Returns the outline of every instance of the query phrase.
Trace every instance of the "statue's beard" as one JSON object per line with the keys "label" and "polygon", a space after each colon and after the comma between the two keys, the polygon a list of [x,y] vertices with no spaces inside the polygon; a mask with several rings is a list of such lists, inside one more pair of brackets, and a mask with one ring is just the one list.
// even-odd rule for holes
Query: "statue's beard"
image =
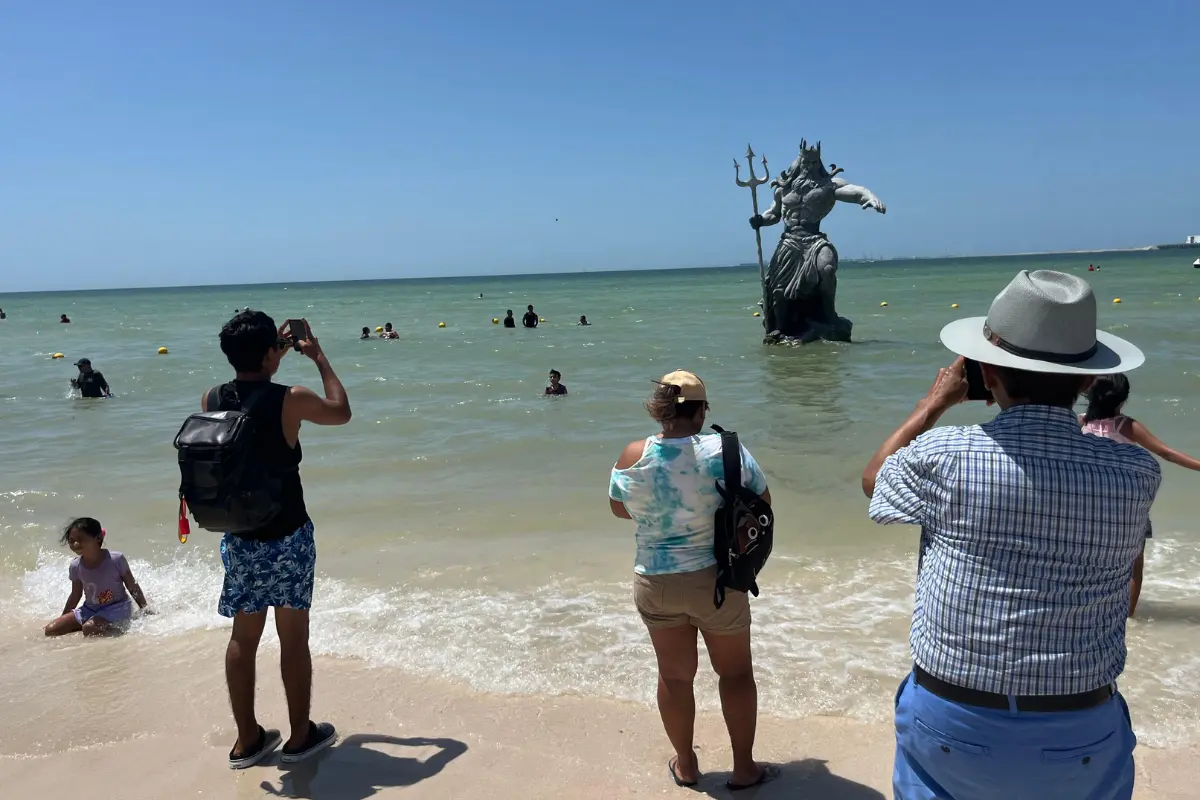
{"label": "statue's beard", "polygon": [[802,196],[814,189],[826,186],[832,185],[832,180],[828,173],[821,169],[799,173],[785,189],[785,194],[794,193]]}

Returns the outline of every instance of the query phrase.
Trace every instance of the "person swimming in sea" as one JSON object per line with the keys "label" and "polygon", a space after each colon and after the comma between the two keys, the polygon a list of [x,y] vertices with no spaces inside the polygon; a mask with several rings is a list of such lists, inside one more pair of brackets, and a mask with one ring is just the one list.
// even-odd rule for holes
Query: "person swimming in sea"
{"label": "person swimming in sea", "polygon": [[507,314],[503,321],[503,327],[508,328],[515,328],[516,324],[513,310],[509,309],[511,310],[507,310]]}
{"label": "person swimming in sea", "polygon": [[586,315],[581,315],[578,324],[580,326],[588,326],[592,324],[587,320]]}
{"label": "person swimming in sea", "polygon": [[549,386],[546,387],[544,394],[548,396],[561,395],[568,395],[567,387],[561,383],[561,373],[555,369],[551,369],[549,373]]}
{"label": "person swimming in sea", "polygon": [[61,314],[59,322],[63,324],[70,324],[71,321],[66,314]]}
{"label": "person swimming in sea", "polygon": [[389,339],[399,339],[399,334],[393,328],[392,323],[388,322],[384,325],[384,330],[380,338]]}
{"label": "person swimming in sea", "polygon": [[360,340],[366,340],[371,338],[370,328],[364,326],[361,333]]}
{"label": "person swimming in sea", "polygon": [[75,365],[79,370],[77,377],[70,379],[71,388],[80,390],[82,397],[91,398],[112,397],[111,390],[102,373],[93,369],[90,360],[82,357]]}

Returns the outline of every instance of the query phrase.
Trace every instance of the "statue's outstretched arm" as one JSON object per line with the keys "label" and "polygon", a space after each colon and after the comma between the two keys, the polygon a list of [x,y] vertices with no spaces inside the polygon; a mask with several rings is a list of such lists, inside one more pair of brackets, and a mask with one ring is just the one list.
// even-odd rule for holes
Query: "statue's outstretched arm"
{"label": "statue's outstretched arm", "polygon": [[875,194],[865,187],[847,183],[839,179],[833,179],[836,186],[835,197],[838,201],[857,204],[864,209],[875,209],[881,214],[886,213],[886,206]]}
{"label": "statue's outstretched arm", "polygon": [[783,194],[780,189],[775,189],[773,202],[771,206],[757,217],[751,218],[751,226],[756,229],[777,224],[780,220],[782,216],[782,200]]}

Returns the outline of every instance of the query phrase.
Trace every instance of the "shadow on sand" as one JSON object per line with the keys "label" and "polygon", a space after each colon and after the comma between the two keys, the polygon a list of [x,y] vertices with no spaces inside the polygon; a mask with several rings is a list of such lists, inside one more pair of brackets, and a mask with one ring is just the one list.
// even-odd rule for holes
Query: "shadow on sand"
{"label": "shadow on sand", "polygon": [[884,795],[874,789],[831,773],[825,760],[811,758],[774,765],[780,769],[779,777],[759,787],[731,792],[725,785],[731,773],[710,773],[705,775],[695,789],[698,793],[722,800],[733,800],[738,797],[747,800],[776,800],[800,798],[819,798],[823,800],[886,800]]}
{"label": "shadow on sand", "polygon": [[[278,787],[269,781],[262,781],[261,788],[273,796],[313,800],[366,800],[382,789],[410,786],[435,776],[452,761],[468,751],[467,744],[453,739],[403,738],[372,734],[354,734],[347,737],[325,753],[311,760],[294,765],[277,764],[281,772]],[[398,755],[393,752],[399,748],[418,748],[424,751],[433,750],[431,755],[422,753],[416,756]]]}

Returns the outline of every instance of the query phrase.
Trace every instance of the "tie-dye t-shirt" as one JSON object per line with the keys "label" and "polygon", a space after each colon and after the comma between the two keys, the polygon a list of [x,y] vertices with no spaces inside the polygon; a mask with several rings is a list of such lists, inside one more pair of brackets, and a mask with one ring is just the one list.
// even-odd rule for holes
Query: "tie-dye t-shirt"
{"label": "tie-dye t-shirt", "polygon": [[[611,476],[609,496],[623,504],[637,524],[635,572],[644,575],[679,573],[700,570],[717,564],[713,554],[714,534],[714,516],[722,501],[714,483],[725,480],[720,434],[707,434],[680,439],[663,439],[660,435],[648,439],[642,457],[628,469],[614,469]],[[761,495],[767,490],[767,481],[760,467],[743,445],[741,452],[743,486]]]}

